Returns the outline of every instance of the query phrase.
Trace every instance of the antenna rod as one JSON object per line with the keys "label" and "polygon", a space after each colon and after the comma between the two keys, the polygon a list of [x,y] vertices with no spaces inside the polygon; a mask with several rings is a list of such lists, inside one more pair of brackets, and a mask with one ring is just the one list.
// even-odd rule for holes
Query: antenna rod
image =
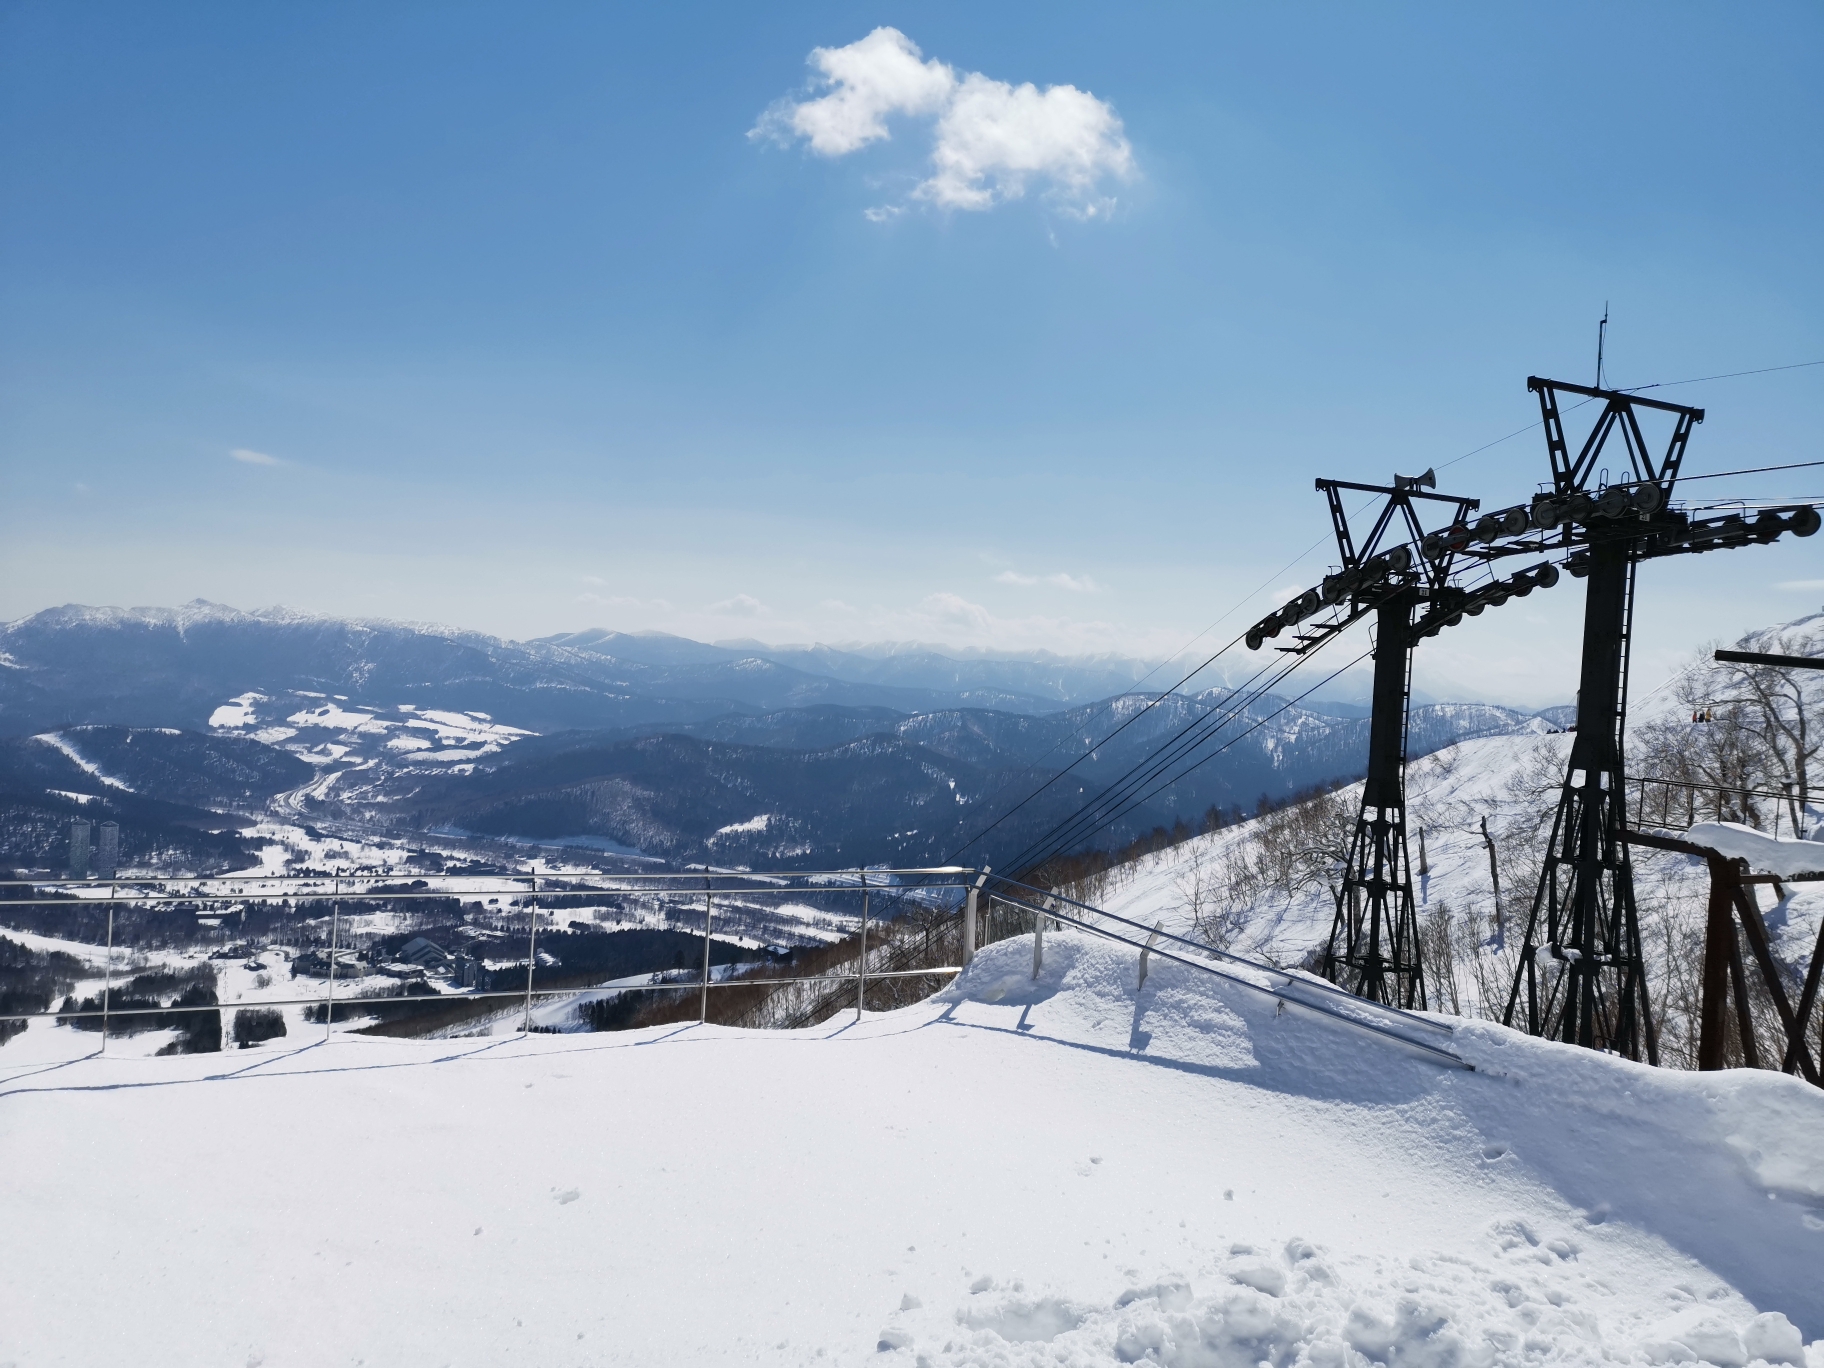
{"label": "antenna rod", "polygon": [[1604,352],[1606,337],[1606,328],[1609,317],[1609,303],[1605,300],[1604,314],[1599,322],[1599,335],[1595,385],[1597,389],[1605,388],[1604,367]]}

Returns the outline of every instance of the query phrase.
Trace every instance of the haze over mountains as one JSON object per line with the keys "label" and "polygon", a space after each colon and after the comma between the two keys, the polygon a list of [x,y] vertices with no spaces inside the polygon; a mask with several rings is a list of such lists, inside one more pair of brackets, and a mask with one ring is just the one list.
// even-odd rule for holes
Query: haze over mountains
{"label": "haze over mountains", "polygon": [[[199,601],[176,609],[56,608],[0,627],[0,779],[14,837],[4,857],[20,865],[51,865],[68,815],[116,815],[126,851],[190,861],[222,858],[236,821],[278,810],[296,821],[346,821],[387,830],[565,844],[673,861],[741,864],[927,862],[945,858],[1033,788],[1073,767],[972,852],[971,859],[1019,851],[1169,737],[1217,712],[1228,713],[1198,755],[1216,757],[1148,797],[1096,839],[1106,843],[1359,773],[1368,723],[1349,705],[1294,706],[1268,696],[1238,708],[1221,686],[1144,706],[1173,673],[1120,657],[947,655],[927,647],[775,647],[590,630],[519,643],[443,627],[329,618],[276,609],[249,613]],[[1545,727],[1537,716],[1483,704],[1431,704],[1414,708],[1415,754],[1467,737]],[[1134,714],[1140,718],[1092,755],[1088,747]]]}

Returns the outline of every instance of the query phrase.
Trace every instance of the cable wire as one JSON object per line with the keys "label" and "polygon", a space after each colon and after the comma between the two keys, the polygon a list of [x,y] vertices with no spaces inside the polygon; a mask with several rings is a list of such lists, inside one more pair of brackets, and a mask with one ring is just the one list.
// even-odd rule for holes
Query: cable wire
{"label": "cable wire", "polygon": [[[1082,752],[1070,764],[1047,779],[946,858],[945,863],[952,863],[967,849],[981,840],[1117,736],[1171,696],[1183,685],[1243,639],[1244,633],[1225,644],[1222,648],[1170,688],[1160,693],[1113,730]],[[1123,695],[1109,701],[1105,708],[1113,708]],[[1264,668],[1243,684],[1244,688],[1263,672]],[[1037,766],[1037,760],[1026,772]],[[1057,750],[1061,741],[1051,749]]]}
{"label": "cable wire", "polygon": [[1081,823],[1087,815],[1105,809],[1111,802],[1119,807],[1138,788],[1205,743],[1276,688],[1311,657],[1307,654],[1288,659],[1281,668],[1268,664],[1247,682],[1252,685],[1264,675],[1272,676],[1256,687],[1234,691],[1221,706],[1193,719],[1171,737],[1160,743],[1073,813],[1027,845],[1028,852],[1055,837],[1068,842],[1078,834],[1071,828]]}
{"label": "cable wire", "polygon": [[[1079,844],[1119,820],[1284,713],[1300,703],[1311,694],[1370,656],[1373,652],[1371,647],[1266,715],[1258,719],[1248,728],[1152,787],[1146,793],[1131,798],[1109,815],[1087,827],[1070,831],[1060,840],[1045,844],[1046,838],[1032,844],[1010,868],[1031,868],[1057,855],[1065,842]],[[1039,858],[1027,858],[1035,850]],[[1195,747],[1179,752],[1180,757]]]}
{"label": "cable wire", "polygon": [[1813,467],[1824,466],[1824,461],[1804,462],[1692,476],[1679,476],[1679,483],[1741,475],[1747,475]]}
{"label": "cable wire", "polygon": [[[1244,712],[1295,666],[1296,662],[1256,688],[1252,687],[1261,677],[1277,668],[1269,663],[1246,682],[1243,689],[1234,691],[1220,705],[1194,717],[1178,731],[1141,756],[1125,771],[1111,780],[1100,791],[1029,844],[1027,849],[1065,830],[1085,813],[1102,805],[1112,797],[1117,803],[1135,786],[1145,783],[1160,766],[1171,763],[1182,752],[1181,743],[1193,748]],[[1200,728],[1203,733],[1184,744],[1184,737]]]}
{"label": "cable wire", "polygon": [[1819,366],[1824,365],[1824,360],[1802,363],[1798,363],[1688,379],[1670,382],[1658,382],[1651,384],[1627,388],[1617,391],[1623,393],[1637,393],[1648,389],[1686,385],[1730,378],[1735,378]]}

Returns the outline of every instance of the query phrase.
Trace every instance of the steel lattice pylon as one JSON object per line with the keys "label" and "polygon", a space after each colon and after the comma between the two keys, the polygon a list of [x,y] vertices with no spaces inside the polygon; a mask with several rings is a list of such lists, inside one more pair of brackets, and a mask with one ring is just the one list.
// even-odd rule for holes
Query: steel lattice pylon
{"label": "steel lattice pylon", "polygon": [[1403,1008],[1423,1010],[1428,1007],[1407,843],[1404,782],[1405,732],[1409,705],[1413,610],[1422,592],[1415,587],[1400,590],[1377,605],[1373,705],[1367,779],[1349,853],[1336,894],[1336,912],[1322,964],[1323,975],[1357,996]]}
{"label": "steel lattice pylon", "polygon": [[[1339,572],[1250,632],[1250,648],[1329,604],[1337,611],[1328,623],[1300,633],[1288,650],[1299,654],[1316,648],[1352,622],[1372,611],[1376,619],[1372,713],[1366,783],[1351,843],[1335,893],[1336,909],[1331,934],[1318,967],[1327,978],[1358,996],[1407,1009],[1428,1007],[1407,845],[1404,774],[1412,649],[1421,632],[1414,612],[1456,606],[1465,596],[1450,586],[1451,552],[1428,558],[1418,551],[1428,537],[1419,517],[1417,500],[1448,508],[1450,532],[1466,539],[1468,515],[1479,506],[1477,500],[1425,491],[1436,479],[1430,471],[1419,477],[1396,477],[1389,487],[1319,479],[1317,489],[1327,495],[1341,563]],[[1342,499],[1343,491],[1370,493],[1386,500],[1367,535],[1357,546]]]}
{"label": "steel lattice pylon", "polygon": [[[1628,669],[1636,567],[1640,559],[1678,543],[1678,519],[1666,512],[1693,427],[1704,418],[1704,410],[1531,376],[1528,388],[1538,394],[1553,478],[1553,490],[1536,504],[1550,510],[1533,521],[1549,528],[1559,517],[1582,528],[1563,532],[1564,545],[1584,544],[1566,565],[1587,580],[1576,733],[1504,1020],[1513,1026],[1523,1006],[1527,1033],[1658,1063],[1658,1049],[1645,975],[1627,836],[1624,750]],[[1633,485],[1606,510],[1586,491],[1608,439],[1618,433],[1625,448]],[[1558,402],[1559,390],[1603,401],[1604,407],[1575,458],[1570,455]],[[1637,408],[1670,415],[1674,425],[1663,454],[1656,459],[1639,425]]]}
{"label": "steel lattice pylon", "polygon": [[1623,738],[1628,654],[1635,570],[1628,538],[1591,544],[1576,739],[1573,745],[1505,1019],[1512,1026],[1522,1005],[1527,1033],[1658,1062],[1657,1041],[1648,997],[1627,835]]}

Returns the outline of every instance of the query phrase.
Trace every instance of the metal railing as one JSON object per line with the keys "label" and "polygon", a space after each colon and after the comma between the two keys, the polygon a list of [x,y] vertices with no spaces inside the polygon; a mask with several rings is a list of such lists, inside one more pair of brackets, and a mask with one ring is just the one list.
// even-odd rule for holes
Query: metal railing
{"label": "metal railing", "polygon": [[[532,1003],[538,999],[593,993],[699,992],[699,1021],[708,1021],[711,988],[853,983],[857,1013],[865,1008],[868,981],[957,974],[962,965],[870,968],[867,943],[873,899],[885,894],[903,911],[908,901],[929,903],[935,896],[950,904],[969,887],[953,877],[976,873],[961,867],[760,872],[716,870],[600,876],[538,872],[498,875],[434,875],[405,881],[400,874],[335,872],[321,876],[266,875],[98,880],[0,880],[0,910],[106,907],[105,968],[100,1007],[0,1013],[0,1021],[100,1019],[104,1051],[112,1020],[301,1006],[321,1009],[327,1034],[351,1015],[510,1000],[522,1003],[521,1032],[532,1030]],[[153,908],[183,905],[210,915],[208,904],[275,905],[295,911],[326,901],[331,908],[325,993],[308,996],[162,1006],[114,1007],[116,913],[121,906]],[[345,952],[340,941],[345,905],[435,900],[445,902],[479,898],[512,899],[507,915],[524,914],[528,926],[525,987],[337,997],[336,987]],[[671,902],[702,896],[702,971],[694,979],[634,983],[611,981],[540,988],[537,983],[539,916],[541,902],[653,892]],[[760,970],[716,978],[712,962],[717,894],[747,898],[826,897],[861,893],[860,942],[852,971],[782,976]]]}
{"label": "metal railing", "polygon": [[[117,880],[102,893],[97,882],[0,880],[0,910],[105,904],[109,909],[103,1001],[99,1008],[3,1014],[10,1021],[101,1019],[104,1050],[111,1019],[301,1006],[322,1008],[326,1036],[342,1016],[506,1000],[522,1004],[520,1031],[531,1032],[534,1000],[599,993],[697,993],[699,1022],[710,1021],[710,989],[820,986],[827,989],[782,1021],[788,1027],[826,1018],[834,1000],[852,992],[857,1019],[865,1009],[869,982],[950,976],[962,972],[981,945],[984,909],[991,940],[1034,933],[1034,977],[1041,971],[1045,923],[1066,925],[1139,951],[1142,983],[1149,957],[1164,959],[1458,1068],[1472,1067],[1446,1046],[1453,1029],[1445,1022],[1353,996],[1323,979],[1230,953],[985,869],[940,867],[922,869],[783,872],[697,871],[683,874],[432,876],[447,886],[433,889],[429,877],[400,888],[397,874]],[[115,907],[216,903],[301,905],[331,903],[329,975],[323,995],[181,1006],[112,1008]],[[527,976],[523,987],[337,998],[335,992],[343,904],[491,896],[514,898],[527,916]],[[704,957],[696,977],[641,983],[615,981],[537,986],[538,901],[655,890],[672,899],[702,897]],[[854,894],[862,899],[855,955],[840,967],[814,974],[733,973],[717,979],[711,962],[716,898]],[[898,930],[912,905],[934,911],[959,935],[961,964],[907,964],[916,955]],[[885,895],[900,916],[876,916],[873,901]]]}
{"label": "metal railing", "polygon": [[[1752,812],[1754,798],[1766,800],[1773,812],[1773,836],[1779,837],[1783,815],[1789,815],[1795,838],[1803,835],[1796,785],[1787,781],[1779,792],[1737,785],[1720,785],[1688,780],[1630,775],[1629,783],[1636,786],[1637,802],[1635,813],[1637,822],[1650,822],[1654,814],[1648,799],[1648,785],[1654,786],[1658,797],[1658,826],[1668,830],[1687,829],[1700,819],[1700,794],[1702,819],[1723,821],[1727,812],[1735,813],[1746,819]],[[1675,797],[1682,790],[1684,813],[1678,812]],[[1684,819],[1682,828],[1676,823],[1681,814]]]}
{"label": "metal railing", "polygon": [[[1473,1066],[1437,1041],[1450,1039],[1455,1031],[1448,1023],[1392,1006],[1357,997],[1323,979],[1226,952],[1046,890],[994,876],[996,884],[1022,895],[1018,900],[997,898],[1028,909],[1037,919],[1057,921],[1141,951],[1143,957],[1160,957],[1210,975],[1254,993],[1304,1008],[1330,1020],[1409,1047],[1450,1066],[1473,1071]],[[1034,977],[1043,962],[1042,928],[1035,937]],[[1161,939],[1195,952],[1197,959],[1158,947]],[[1145,942],[1109,928],[1109,921],[1147,936]],[[1239,970],[1277,980],[1263,985]],[[1085,914],[1079,917],[1059,910],[1059,903]],[[1211,958],[1221,961],[1228,969],[1209,962]]]}

